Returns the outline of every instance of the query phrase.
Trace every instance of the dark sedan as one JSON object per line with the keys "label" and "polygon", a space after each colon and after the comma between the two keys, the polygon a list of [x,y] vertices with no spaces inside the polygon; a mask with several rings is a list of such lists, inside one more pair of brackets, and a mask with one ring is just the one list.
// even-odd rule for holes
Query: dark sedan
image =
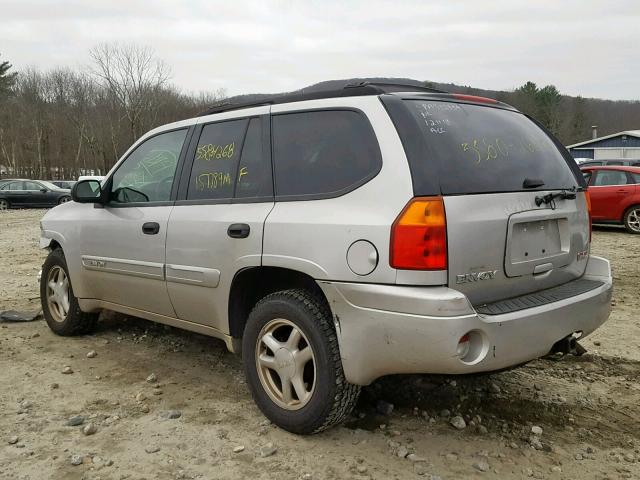
{"label": "dark sedan", "polygon": [[51,207],[71,200],[70,190],[66,189],[62,189],[46,181],[26,180],[12,180],[0,184],[0,210],[5,210],[9,208],[42,207]]}

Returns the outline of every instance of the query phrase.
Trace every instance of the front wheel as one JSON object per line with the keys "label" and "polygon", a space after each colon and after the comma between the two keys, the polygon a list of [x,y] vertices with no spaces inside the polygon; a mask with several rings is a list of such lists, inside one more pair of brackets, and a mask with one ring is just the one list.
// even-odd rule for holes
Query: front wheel
{"label": "front wheel", "polygon": [[640,205],[637,205],[630,208],[625,212],[624,219],[624,225],[627,231],[634,234],[640,234]]}
{"label": "front wheel", "polygon": [[41,303],[44,317],[48,325],[53,332],[62,336],[69,336],[89,333],[94,330],[97,320],[98,314],[82,312],[73,291],[65,258],[62,249],[58,248],[50,252],[43,265],[40,286]]}
{"label": "front wheel", "polygon": [[69,196],[64,196],[59,199],[58,204],[62,204],[71,201],[71,197]]}
{"label": "front wheel", "polygon": [[358,399],[360,387],[348,383],[344,376],[336,334],[328,305],[319,298],[306,290],[292,289],[271,294],[259,301],[249,315],[243,338],[243,359],[245,374],[255,402],[268,419],[280,427],[293,433],[304,434],[316,433],[344,420],[352,410]]}

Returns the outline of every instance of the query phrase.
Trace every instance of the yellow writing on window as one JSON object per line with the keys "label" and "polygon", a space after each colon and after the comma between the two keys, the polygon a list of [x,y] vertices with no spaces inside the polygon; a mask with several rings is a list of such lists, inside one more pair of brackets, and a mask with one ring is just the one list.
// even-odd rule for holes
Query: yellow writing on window
{"label": "yellow writing on window", "polygon": [[238,183],[240,183],[242,179],[242,177],[248,174],[247,168],[245,167],[241,167],[238,174]]}
{"label": "yellow writing on window", "polygon": [[235,142],[224,145],[208,144],[198,146],[196,154],[196,159],[208,161],[216,159],[229,159],[233,157],[235,149]]}
{"label": "yellow writing on window", "polygon": [[474,138],[466,142],[459,143],[462,151],[469,154],[475,164],[478,164],[500,158],[508,158],[511,153],[535,153],[538,149],[536,145],[527,139],[521,139],[512,141],[499,138],[492,139],[482,138]]}
{"label": "yellow writing on window", "polygon": [[196,178],[196,189],[200,191],[207,190],[214,190],[231,184],[231,176],[229,173],[219,172],[200,173]]}

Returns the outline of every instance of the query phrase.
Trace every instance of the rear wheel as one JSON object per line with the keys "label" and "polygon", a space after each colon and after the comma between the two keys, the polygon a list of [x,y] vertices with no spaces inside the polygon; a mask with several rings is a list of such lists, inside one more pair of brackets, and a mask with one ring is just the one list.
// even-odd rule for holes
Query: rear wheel
{"label": "rear wheel", "polygon": [[73,291],[65,258],[62,250],[59,248],[52,251],[48,256],[43,265],[40,287],[41,302],[44,318],[53,332],[62,336],[69,336],[89,333],[94,330],[98,317],[98,313],[88,313],[82,312]]}
{"label": "rear wheel", "polygon": [[332,323],[332,317],[326,302],[306,290],[292,289],[271,294],[259,301],[249,315],[243,338],[243,360],[246,377],[254,399],[261,410],[273,423],[290,432],[302,434],[316,433],[342,421],[351,412],[357,401],[360,387],[348,383],[344,377],[336,333]]}
{"label": "rear wheel", "polygon": [[4,199],[0,199],[0,211],[8,210],[10,208],[10,204],[8,200]]}
{"label": "rear wheel", "polygon": [[640,205],[636,205],[626,210],[624,217],[624,225],[627,231],[634,234],[640,234]]}

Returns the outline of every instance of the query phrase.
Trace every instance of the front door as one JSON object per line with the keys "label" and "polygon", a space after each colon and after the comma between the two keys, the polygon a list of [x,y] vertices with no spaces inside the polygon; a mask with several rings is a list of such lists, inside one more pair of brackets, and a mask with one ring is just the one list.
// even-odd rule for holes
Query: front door
{"label": "front door", "polygon": [[89,209],[81,224],[81,256],[83,276],[83,284],[88,286],[91,297],[131,308],[173,317],[175,314],[167,293],[164,270],[167,227],[172,207],[171,192],[181,151],[187,134],[187,129],[179,129],[154,136],[144,141],[134,149],[120,165],[103,187],[110,191],[108,204]]}
{"label": "front door", "polygon": [[254,116],[203,125],[196,131],[186,160],[178,200],[171,214],[168,227],[166,268],[167,288],[178,318],[192,322],[213,327],[223,332],[228,333],[227,319],[229,290],[235,274],[241,269],[261,265],[262,241],[264,223],[274,204],[268,137],[268,115],[268,107],[251,110]]}

